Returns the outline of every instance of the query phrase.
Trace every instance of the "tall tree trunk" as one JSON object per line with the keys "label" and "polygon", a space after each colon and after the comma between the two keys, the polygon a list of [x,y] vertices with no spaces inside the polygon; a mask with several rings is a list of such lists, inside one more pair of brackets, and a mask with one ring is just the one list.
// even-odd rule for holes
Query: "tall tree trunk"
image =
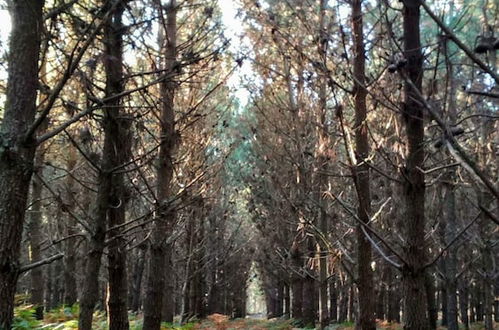
{"label": "tall tree trunk", "polygon": [[[64,250],[64,299],[64,304],[69,305],[73,305],[77,300],[76,268],[76,260],[75,241],[72,237],[63,242]],[[69,174],[66,179],[66,189],[65,196],[67,200],[64,205],[70,210],[74,210],[74,203],[75,195],[74,197],[75,181],[73,175],[73,171],[76,165],[77,157],[77,149],[71,144],[68,151],[67,167],[66,169]],[[76,233],[73,217],[69,216],[66,216],[65,231],[64,230],[65,235],[69,237]]]}
{"label": "tall tree trunk", "polygon": [[52,305],[54,308],[60,306],[63,300],[64,288],[62,284],[63,284],[61,276],[63,272],[63,264],[61,260],[58,260],[54,262],[54,275],[53,273],[54,281],[52,287],[52,295],[51,299],[52,301]]}
{"label": "tall tree trunk", "polygon": [[428,272],[425,273],[425,287],[427,307],[429,309],[427,310],[430,329],[434,330],[437,328],[438,312],[435,295],[436,295],[436,290],[434,280],[432,275]]}
{"label": "tall tree trunk", "polygon": [[[110,182],[111,186],[109,200],[109,207],[107,211],[109,230],[107,234],[109,239],[108,252],[108,267],[109,295],[107,302],[109,325],[110,330],[123,330],[129,328],[127,301],[128,290],[127,281],[126,242],[122,234],[122,225],[126,220],[126,208],[129,199],[124,173],[113,173]],[[106,96],[118,95],[124,91],[123,66],[123,35],[125,30],[122,21],[126,1],[122,0],[112,14],[112,18],[104,25],[104,38],[105,52],[107,60],[104,65],[106,77]],[[131,136],[130,132],[131,120],[124,111],[122,98],[116,98],[106,106],[105,135],[109,136],[113,148],[110,161],[112,168],[116,168],[128,162],[131,157]]]}
{"label": "tall tree trunk", "polygon": [[303,304],[302,316],[304,326],[309,327],[315,327],[315,323],[317,314],[316,303],[317,303],[316,286],[316,281],[312,276],[307,274],[303,282],[303,295],[302,300]]}
{"label": "tall tree trunk", "polygon": [[[173,246],[166,241],[172,233],[173,219],[174,214],[169,209],[168,200],[171,194],[171,182],[173,175],[173,165],[172,156],[175,143],[174,112],[175,81],[171,78],[160,84],[160,90],[162,102],[161,107],[160,126],[161,130],[158,168],[157,173],[157,207],[156,216],[153,226],[152,238],[150,248],[150,259],[147,283],[147,292],[144,307],[144,329],[156,330],[160,329],[161,315],[165,301],[173,309],[173,292],[167,296],[164,302],[165,278],[166,271],[172,278],[173,274],[169,268],[171,256],[171,250]],[[175,68],[176,56],[176,35],[177,25],[176,21],[177,5],[176,0],[171,0],[166,9],[166,23],[162,25],[166,27],[166,40],[161,41],[166,43],[164,57],[165,69],[172,74]],[[159,1],[160,15],[163,20],[162,6]],[[170,277],[167,286],[172,281]]]}
{"label": "tall tree trunk", "polygon": [[[449,330],[458,330],[458,314],[457,291],[457,265],[456,244],[449,247],[448,251],[445,257],[444,268],[445,279],[444,283],[446,295],[446,324]],[[444,190],[444,197],[443,210],[445,226],[444,235],[444,245],[449,244],[456,235],[457,231],[456,196],[456,171],[455,167],[451,167],[446,174],[443,186]],[[447,70],[447,78],[449,82],[448,102],[448,117],[451,125],[455,125],[457,120],[456,99],[457,83],[454,74],[454,67],[449,54],[448,39],[443,39],[443,51],[445,55]]]}
{"label": "tall tree trunk", "polygon": [[48,309],[50,309],[54,307],[52,304],[51,297],[52,291],[53,285],[52,287],[53,275],[52,277],[53,271],[54,263],[53,263],[47,266],[46,278],[45,287],[45,294],[44,298],[46,307]]}
{"label": "tall tree trunk", "polygon": [[[326,119],[327,105],[327,87],[326,72],[318,72],[320,84],[319,91],[319,105],[317,111],[317,129],[316,168],[316,186],[314,187],[317,193],[318,211],[318,220],[317,225],[322,235],[323,239],[318,238],[319,276],[318,288],[319,298],[319,316],[320,330],[328,325],[329,321],[327,286],[328,268],[327,258],[328,252],[326,243],[323,238],[327,237],[328,227],[327,214],[326,210],[327,204],[322,194],[327,190],[328,178],[326,174],[328,166],[328,157],[327,153],[329,142],[328,132]],[[319,57],[323,67],[326,67],[327,61],[328,33],[326,23],[326,0],[319,0],[319,20],[318,49]]]}
{"label": "tall tree trunk", "polygon": [[[430,328],[427,312],[427,300],[425,286],[425,271],[423,267],[426,260],[426,245],[424,240],[425,226],[425,189],[424,174],[421,170],[424,166],[424,112],[418,101],[418,91],[414,91],[410,84],[406,82],[404,92],[403,116],[405,123],[408,149],[404,171],[405,225],[403,229],[406,242],[404,248],[404,255],[407,263],[402,272],[402,278],[404,302],[404,329],[411,330],[421,330]],[[423,74],[422,66],[423,62],[420,37],[420,5],[419,0],[404,0],[403,16],[404,40],[404,56],[407,61],[404,70],[407,74],[407,79],[411,80],[415,87],[421,90]]]}
{"label": "tall tree trunk", "polygon": [[0,329],[10,329],[12,323],[14,296],[19,273],[19,259],[25,213],[36,147],[32,140],[26,141],[26,135],[35,118],[36,108],[36,98],[38,86],[38,65],[42,27],[42,9],[45,1],[39,0],[9,1],[9,9],[12,20],[12,28],[9,47],[8,79],[3,121],[0,128]]}
{"label": "tall tree trunk", "polygon": [[299,325],[302,325],[301,320],[303,316],[302,309],[303,311],[303,277],[298,274],[302,271],[303,263],[303,255],[300,249],[300,242],[294,241],[291,249],[292,267],[294,268],[291,277],[291,290],[292,294],[291,311],[291,317],[296,320]]}
{"label": "tall tree trunk", "polygon": [[[110,175],[101,171],[99,174],[99,182],[94,213],[93,226],[90,240],[88,246],[87,258],[85,269],[85,277],[83,281],[82,292],[80,300],[80,311],[78,325],[79,330],[91,330],[94,309],[99,297],[99,277],[102,255],[104,248],[106,225],[106,216],[108,204],[108,198],[110,194]],[[104,155],[108,154],[107,152],[111,146],[108,137],[104,144]]]}
{"label": "tall tree trunk", "polygon": [[348,313],[348,296],[349,298],[348,284],[347,279],[345,275],[343,275],[340,280],[339,287],[340,298],[339,301],[338,322],[341,323],[347,321]]}
{"label": "tall tree trunk", "polygon": [[355,322],[356,317],[356,308],[355,295],[355,291],[353,283],[350,283],[348,293],[349,291],[348,298],[348,321],[351,322]]}
{"label": "tall tree trunk", "polygon": [[388,294],[387,301],[388,307],[387,320],[390,322],[400,322],[400,301],[399,290],[400,286],[397,280],[394,276],[394,271],[389,264],[385,269],[386,273],[388,289]]}
{"label": "tall tree trunk", "polygon": [[[91,329],[94,308],[99,299],[99,275],[105,243],[107,224],[107,219],[111,229],[109,233],[110,238],[108,261],[109,267],[109,315],[110,329],[128,329],[127,298],[126,258],[123,239],[119,235],[119,231],[111,228],[125,222],[126,197],[122,174],[112,172],[124,163],[130,155],[129,135],[128,131],[130,123],[121,107],[122,102],[121,98],[115,98],[104,105],[104,143],[101,167],[98,178],[98,190],[95,203],[94,222],[87,261],[86,272],[80,305],[79,329],[84,330]],[[122,54],[122,16],[124,9],[123,0],[114,9],[111,19],[104,26],[104,41],[106,56],[104,67],[106,75],[106,98],[118,94],[124,89],[123,83]],[[108,0],[104,5],[111,10],[112,1]]]}
{"label": "tall tree trunk", "polygon": [[[179,280],[175,276],[173,269],[173,258],[174,244],[168,244],[166,249],[165,260],[165,285],[163,297],[163,302],[161,316],[163,322],[173,322],[174,315],[179,308],[176,308],[179,304],[177,300],[181,300],[179,296],[175,295],[175,291],[176,283]],[[170,218],[174,219],[174,215]]]}
{"label": "tall tree trunk", "polygon": [[469,298],[468,281],[464,279],[460,279],[458,282],[459,290],[459,299],[460,315],[461,323],[464,325],[465,329],[469,329],[469,319],[468,314],[469,302]]}
{"label": "tall tree trunk", "polygon": [[[41,244],[43,240],[42,231],[42,200],[43,186],[41,181],[36,177],[32,178],[31,205],[28,232],[30,247],[30,263],[42,260]],[[37,267],[30,271],[31,287],[31,302],[35,307],[35,314],[37,319],[39,320],[43,319],[44,301],[44,286],[43,267]],[[40,176],[43,168],[44,156],[44,150],[40,147],[35,157],[35,170]]]}
{"label": "tall tree trunk", "polygon": [[330,279],[329,288],[329,296],[330,302],[329,306],[330,310],[330,318],[331,322],[336,322],[338,319],[338,289],[336,284],[337,280],[337,276],[335,275]]}
{"label": "tall tree trunk", "polygon": [[132,311],[137,312],[140,307],[140,302],[142,283],[142,279],[145,266],[146,255],[145,251],[143,247],[139,247],[138,254],[134,263],[133,270],[132,281],[131,300],[130,307]]}
{"label": "tall tree trunk", "polygon": [[[369,154],[369,146],[367,124],[367,113],[366,100],[367,92],[364,86],[365,82],[365,52],[363,28],[362,0],[354,0],[351,2],[352,10],[352,24],[354,44],[354,61],[353,68],[354,84],[355,120],[355,154],[357,158],[353,168],[352,168],[358,199],[358,217],[365,224],[369,223],[371,210],[370,179],[369,168],[367,161]],[[375,300],[373,280],[373,272],[371,266],[371,245],[364,233],[362,225],[358,223],[357,232],[357,268],[359,299],[359,309],[358,328],[365,330],[372,330],[376,329],[375,318]]]}

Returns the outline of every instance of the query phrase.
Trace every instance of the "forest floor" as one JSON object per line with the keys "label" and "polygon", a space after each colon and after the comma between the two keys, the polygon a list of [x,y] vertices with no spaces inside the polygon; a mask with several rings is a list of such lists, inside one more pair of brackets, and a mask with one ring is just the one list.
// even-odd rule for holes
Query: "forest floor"
{"label": "forest floor", "polygon": [[[213,314],[202,320],[196,320],[182,325],[166,323],[162,325],[162,330],[230,330],[246,329],[251,330],[294,330],[305,329],[297,327],[293,320],[277,319],[279,318],[269,320],[262,318],[251,317],[242,319],[235,319],[231,320],[228,316],[219,314]],[[32,306],[28,305],[23,305],[16,308],[15,315],[14,325],[13,329],[18,330],[40,329],[55,330],[77,329],[78,323],[78,307],[62,307],[45,313],[44,321],[39,321],[34,318],[34,310]],[[94,317],[93,330],[108,330],[106,314],[101,311],[96,311]],[[142,315],[138,315],[130,314],[130,330],[142,330]],[[326,330],[352,330],[355,328],[353,323],[343,323],[328,326]],[[378,322],[377,329],[394,330],[402,329],[401,324],[392,324],[385,322]],[[484,329],[483,324],[476,323],[471,326],[469,330],[479,330]],[[437,329],[442,330],[446,329],[444,326]]]}

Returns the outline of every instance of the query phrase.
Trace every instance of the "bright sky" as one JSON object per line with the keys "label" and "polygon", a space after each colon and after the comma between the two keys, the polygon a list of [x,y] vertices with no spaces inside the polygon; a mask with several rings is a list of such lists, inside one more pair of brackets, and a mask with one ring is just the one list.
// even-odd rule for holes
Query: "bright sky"
{"label": "bright sky", "polygon": [[[243,25],[241,19],[236,17],[238,9],[237,2],[236,0],[218,0],[218,2],[222,12],[222,17],[223,23],[226,29],[224,34],[231,40],[230,51],[236,55],[240,50],[242,45],[246,45],[250,42],[246,39],[241,39],[244,32]],[[228,81],[229,86],[234,89],[234,94],[239,100],[241,106],[245,106],[249,100],[249,95],[248,90],[241,86],[241,82],[246,74],[246,76],[251,75],[252,70],[251,65],[248,61],[244,61],[243,64]]]}

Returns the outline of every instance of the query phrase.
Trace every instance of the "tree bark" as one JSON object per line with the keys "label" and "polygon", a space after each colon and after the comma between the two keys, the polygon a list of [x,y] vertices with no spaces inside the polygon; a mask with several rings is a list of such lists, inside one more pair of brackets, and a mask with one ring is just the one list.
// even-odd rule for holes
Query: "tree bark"
{"label": "tree bark", "polygon": [[[358,216],[361,221],[366,224],[370,222],[371,205],[370,182],[370,170],[367,162],[369,155],[369,147],[367,123],[367,111],[366,100],[367,92],[364,86],[365,82],[365,52],[363,28],[362,0],[354,0],[351,2],[352,12],[352,23],[354,47],[354,61],[353,68],[354,84],[355,122],[355,155],[357,159],[352,169],[358,200]],[[357,269],[359,297],[359,317],[357,321],[359,328],[365,330],[376,330],[375,317],[375,298],[373,280],[373,272],[371,266],[371,244],[365,236],[360,223],[357,226]]]}
{"label": "tree bark", "polygon": [[[171,274],[169,267],[172,245],[166,242],[173,229],[173,212],[169,211],[168,199],[171,194],[171,182],[173,175],[173,151],[175,144],[174,111],[174,97],[176,84],[171,77],[160,85],[162,104],[160,122],[161,134],[160,138],[159,161],[157,176],[157,209],[153,229],[150,251],[150,259],[147,283],[147,292],[144,307],[144,329],[160,330],[161,314],[165,302],[168,308],[173,308],[173,294],[168,294],[164,302],[165,273]],[[176,61],[176,36],[177,24],[176,17],[177,7],[176,0],[171,0],[166,9],[166,41],[164,57],[165,62],[164,68],[173,75]],[[164,16],[161,8],[160,15]],[[170,318],[171,314],[166,316]]]}
{"label": "tree bark", "polygon": [[[123,180],[123,174],[112,172],[127,160],[130,152],[129,137],[129,120],[123,112],[121,98],[115,98],[104,105],[104,142],[102,162],[98,178],[98,190],[96,199],[94,226],[91,237],[89,254],[87,260],[86,275],[80,305],[79,330],[90,330],[92,326],[93,311],[99,298],[99,275],[105,243],[107,224],[108,219],[111,229],[109,233],[110,239],[108,260],[109,268],[109,315],[110,329],[128,329],[126,259],[124,243],[117,230],[111,228],[125,222],[126,195]],[[124,88],[123,84],[122,53],[122,36],[123,30],[121,21],[125,3],[121,2],[114,9],[112,17],[104,26],[104,43],[106,55],[104,66],[106,77],[106,84],[105,93],[107,97],[119,94]],[[111,9],[112,1],[107,1],[104,5]]]}
{"label": "tree bark", "polygon": [[302,315],[303,323],[305,327],[315,327],[315,323],[317,314],[317,310],[316,306],[317,302],[316,287],[315,279],[310,275],[306,275],[303,281],[303,290],[302,295],[303,293],[302,301],[303,303],[302,308]]}
{"label": "tree bark", "polygon": [[[430,328],[427,312],[427,299],[425,287],[425,271],[423,267],[426,259],[425,230],[425,189],[424,174],[421,170],[424,166],[424,114],[423,109],[418,102],[418,91],[414,91],[406,81],[404,91],[403,117],[404,119],[407,138],[407,153],[404,174],[405,224],[403,230],[406,242],[404,248],[404,256],[407,263],[402,271],[402,277],[404,301],[404,330],[421,330]],[[421,90],[423,74],[422,66],[423,62],[420,37],[420,0],[404,0],[403,17],[404,39],[404,56],[407,61],[404,70],[407,74],[407,79],[411,80],[415,87]]]}
{"label": "tree bark", "polygon": [[[71,306],[76,303],[77,299],[76,268],[76,260],[75,241],[72,237],[63,242],[64,250],[64,299],[64,304]],[[74,197],[75,182],[73,175],[73,171],[76,165],[77,157],[76,148],[72,145],[68,146],[67,172],[70,173],[67,177],[66,182],[66,194],[67,202],[65,202],[65,207],[72,211],[74,210],[74,203],[75,195]],[[64,233],[68,237],[76,233],[74,226],[74,219],[70,216],[66,216],[65,230]]]}
{"label": "tree bark", "polygon": [[[126,208],[129,198],[125,181],[125,173],[112,173],[110,182],[111,186],[109,192],[109,206],[107,212],[109,230],[107,236],[109,241],[108,250],[108,267],[109,295],[107,302],[109,325],[110,330],[124,330],[129,328],[127,300],[128,290],[126,242],[121,233],[122,224],[126,222]],[[123,66],[123,35],[125,30],[122,21],[126,0],[116,6],[111,18],[104,26],[104,40],[106,59],[104,66],[106,77],[106,96],[118,95],[124,91]],[[116,98],[106,106],[106,115],[104,131],[105,137],[109,136],[113,147],[110,162],[111,168],[116,168],[128,162],[131,157],[131,134],[130,129],[132,121],[125,112],[122,98]]]}
{"label": "tree bark", "polygon": [[303,277],[299,275],[302,270],[303,264],[303,255],[300,249],[300,242],[294,241],[291,250],[291,260],[293,271],[291,277],[291,290],[292,294],[291,311],[291,317],[296,320],[299,325],[302,325],[301,322],[303,315],[302,311],[303,309]]}
{"label": "tree bark", "polygon": [[[327,211],[326,213],[327,204],[323,196],[323,192],[327,190],[328,178],[324,173],[327,172],[328,164],[328,157],[327,152],[329,143],[329,139],[326,119],[327,105],[327,87],[326,72],[318,72],[319,78],[319,99],[317,113],[317,131],[316,164],[316,186],[315,186],[317,202],[319,206],[317,214],[317,226],[323,237],[327,237],[328,226]],[[319,263],[318,272],[319,277],[318,281],[319,307],[318,306],[320,329],[324,328],[328,325],[329,321],[327,286],[328,266],[327,257],[328,253],[326,243],[323,239],[318,238],[318,244],[319,248],[318,253]],[[327,64],[327,56],[328,34],[326,23],[326,0],[319,0],[319,22],[318,45],[318,50],[320,61],[325,68]]]}
{"label": "tree bark", "polygon": [[385,269],[386,273],[388,286],[388,293],[387,302],[388,306],[387,319],[390,322],[400,322],[400,299],[399,290],[400,286],[398,282],[394,276],[394,271],[389,264]]}
{"label": "tree bark", "polygon": [[132,284],[130,304],[131,311],[137,312],[140,308],[141,300],[140,302],[141,294],[142,280],[143,274],[145,267],[145,252],[143,247],[139,247],[138,253],[133,267]]}
{"label": "tree bark", "polygon": [[469,298],[468,281],[463,279],[458,280],[459,290],[459,301],[460,315],[461,323],[464,325],[465,329],[469,329],[469,318],[468,314],[469,302]]}
{"label": "tree bark", "polygon": [[329,288],[329,297],[330,301],[329,305],[330,311],[330,318],[331,322],[336,322],[338,319],[338,291],[336,283],[337,281],[337,276],[335,275],[330,279]]}
{"label": "tree bark", "polygon": [[36,108],[36,98],[38,86],[38,64],[42,29],[42,9],[45,1],[39,0],[9,1],[9,9],[12,19],[12,28],[9,47],[8,80],[4,115],[0,130],[0,329],[10,329],[12,324],[14,296],[19,273],[19,258],[26,207],[36,147],[32,140],[26,141],[26,135],[35,118]]}
{"label": "tree bark", "polygon": [[437,328],[438,310],[435,297],[436,291],[434,280],[432,275],[428,272],[425,272],[425,288],[427,305],[428,311],[427,310],[428,315],[428,319],[430,327],[430,329],[434,330]]}
{"label": "tree bark", "polygon": [[[457,291],[457,280],[456,276],[457,272],[457,249],[455,245],[449,247],[448,252],[445,257],[444,264],[445,266],[444,271],[445,279],[444,283],[446,295],[446,311],[445,316],[446,324],[449,330],[458,330],[458,314]],[[443,186],[444,190],[444,197],[443,210],[445,226],[444,233],[444,242],[446,247],[457,234],[456,192],[456,171],[455,167],[451,167],[446,174]],[[455,125],[457,120],[456,99],[457,83],[454,74],[454,67],[449,52],[448,41],[444,38],[443,51],[445,55],[447,70],[447,78],[449,82],[448,104],[447,108],[448,116],[451,125]]]}
{"label": "tree bark", "polygon": [[[30,262],[33,263],[42,259],[41,245],[43,241],[42,232],[42,200],[43,186],[41,181],[37,177],[33,177],[32,182],[30,218],[28,232],[30,247]],[[38,320],[43,320],[44,300],[44,286],[43,267],[37,267],[30,271],[31,287],[31,302],[35,307],[35,315]],[[35,156],[35,170],[40,175],[43,168],[44,154],[44,150],[40,148]]]}

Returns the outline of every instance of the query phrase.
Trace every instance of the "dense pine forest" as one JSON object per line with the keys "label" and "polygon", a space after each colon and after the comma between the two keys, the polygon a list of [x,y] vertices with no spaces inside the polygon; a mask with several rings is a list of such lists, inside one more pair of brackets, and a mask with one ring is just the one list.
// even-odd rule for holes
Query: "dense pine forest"
{"label": "dense pine forest", "polygon": [[487,329],[499,329],[499,75],[496,64],[499,51],[499,2],[495,0],[0,0],[0,330],[19,329],[311,329]]}

